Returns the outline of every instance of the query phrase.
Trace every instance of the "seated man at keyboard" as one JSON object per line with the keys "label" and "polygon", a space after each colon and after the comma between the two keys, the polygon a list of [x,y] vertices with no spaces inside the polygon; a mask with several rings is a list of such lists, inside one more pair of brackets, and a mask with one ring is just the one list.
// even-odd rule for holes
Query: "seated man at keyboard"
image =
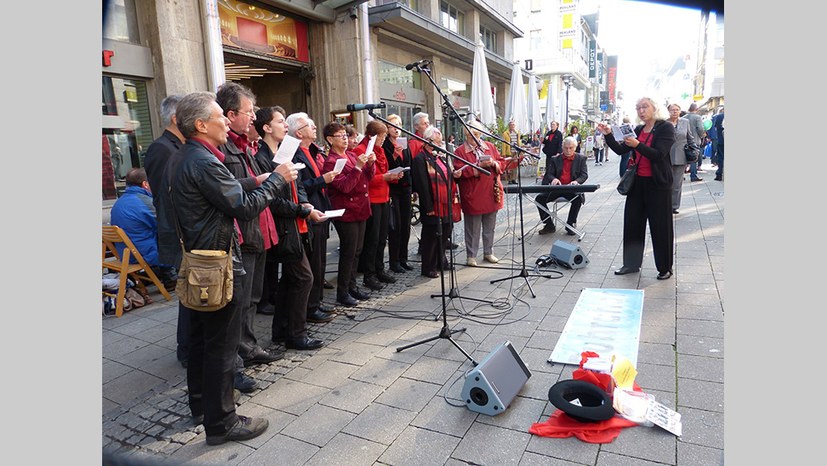
{"label": "seated man at keyboard", "polygon": [[[567,136],[562,143],[562,153],[549,158],[541,185],[581,185],[588,179],[587,160],[586,156],[575,152],[578,142],[573,136]],[[572,227],[576,227],[577,216],[585,196],[581,193],[549,193],[539,193],[534,200],[546,209],[538,207],[541,219],[545,225],[538,233],[542,235],[554,232],[556,228],[554,222],[547,210],[548,203],[562,197],[571,201],[566,223]],[[566,231],[569,236],[577,234],[567,226]]]}

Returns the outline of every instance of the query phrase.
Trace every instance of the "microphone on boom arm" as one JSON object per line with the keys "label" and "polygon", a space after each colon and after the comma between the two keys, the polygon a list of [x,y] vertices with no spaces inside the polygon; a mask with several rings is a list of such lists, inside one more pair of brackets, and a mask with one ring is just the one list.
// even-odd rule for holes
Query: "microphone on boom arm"
{"label": "microphone on boom arm", "polygon": [[419,68],[419,67],[427,65],[432,64],[432,60],[423,59],[406,65],[405,68],[407,70],[411,70],[414,68]]}
{"label": "microphone on boom arm", "polygon": [[370,110],[382,108],[386,108],[386,103],[382,102],[377,104],[347,104],[346,109],[350,112],[365,110]]}

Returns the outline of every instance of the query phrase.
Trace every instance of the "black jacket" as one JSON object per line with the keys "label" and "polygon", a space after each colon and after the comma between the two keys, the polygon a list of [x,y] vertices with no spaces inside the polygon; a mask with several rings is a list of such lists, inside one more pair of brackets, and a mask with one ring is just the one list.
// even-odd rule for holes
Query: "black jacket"
{"label": "black jacket", "polygon": [[[319,170],[319,176],[315,175],[311,166],[311,162],[307,157],[299,146],[293,158],[293,163],[302,163],[306,166],[300,171],[300,177],[308,200],[317,210],[324,211],[330,210],[331,207],[329,199],[326,193],[327,185],[324,179],[322,171],[322,164],[316,163]],[[311,144],[309,148],[311,154],[314,158],[320,151],[319,147],[315,144]]]}
{"label": "black jacket", "polygon": [[[587,157],[579,153],[575,153],[572,163],[571,172],[570,176],[572,181],[576,181],[580,184],[584,184],[588,178]],[[550,158],[545,173],[541,182],[542,185],[549,185],[553,179],[562,177],[564,163],[562,153]],[[585,193],[580,193],[584,200],[585,202]]]}
{"label": "black jacket", "polygon": [[550,158],[562,152],[562,143],[563,137],[562,132],[558,129],[552,133],[549,129],[542,141],[542,151],[546,156],[546,165],[548,165]]}
{"label": "black jacket", "polygon": [[156,210],[157,228],[158,259],[160,264],[178,267],[180,263],[182,254],[176,231],[169,201],[168,186],[165,175],[168,162],[171,156],[180,150],[183,144],[176,135],[166,129],[163,134],[148,147],[144,161],[144,166],[153,196],[153,204]]}
{"label": "black jacket", "polygon": [[[382,146],[384,152],[388,163],[388,170],[400,167],[411,167],[411,154],[407,147],[402,150],[402,156],[399,160],[393,156],[394,145],[390,140],[386,138]],[[412,191],[410,170],[403,172],[403,176],[398,181],[389,183],[389,189],[392,194],[406,195],[410,195]]]}
{"label": "black jacket", "polygon": [[[249,151],[245,153],[232,142],[229,136],[227,142],[218,148],[225,156],[224,164],[232,174],[241,184],[246,191],[251,191],[257,187],[255,177],[251,175],[248,166],[256,176],[264,172]],[[264,252],[264,241],[260,226],[259,218],[256,218],[244,221],[238,220],[239,227],[243,238],[242,251]]]}
{"label": "black jacket", "polygon": [[[663,120],[657,120],[653,126],[651,143],[647,145],[641,142],[634,150],[623,143],[618,143],[611,132],[605,136],[605,142],[614,152],[620,155],[632,150],[638,152],[651,162],[654,185],[659,189],[672,189],[673,178],[670,151],[676,139],[674,126]],[[639,139],[644,125],[638,125],[634,131]],[[630,157],[636,157],[634,151]]]}
{"label": "black jacket", "polygon": [[287,181],[279,174],[272,174],[257,188],[248,192],[217,157],[200,142],[190,139],[171,159],[168,167],[174,212],[178,220],[186,250],[200,249],[226,250],[233,245],[234,272],[239,273],[243,271],[237,237],[234,233],[234,218],[241,222],[256,219],[262,210],[266,208],[278,194],[278,190],[287,185]]}

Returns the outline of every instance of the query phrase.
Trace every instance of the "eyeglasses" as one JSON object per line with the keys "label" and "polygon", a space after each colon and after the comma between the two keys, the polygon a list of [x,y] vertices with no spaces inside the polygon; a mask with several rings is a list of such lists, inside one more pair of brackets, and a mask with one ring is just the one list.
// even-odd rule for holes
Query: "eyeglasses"
{"label": "eyeglasses", "polygon": [[341,138],[345,139],[349,137],[348,136],[346,133],[338,133],[340,134],[335,134],[331,135],[332,137]]}
{"label": "eyeglasses", "polygon": [[234,111],[238,114],[242,114],[247,116],[253,119],[255,119],[255,113],[251,112],[253,111],[248,112]]}
{"label": "eyeglasses", "polygon": [[312,125],[315,129],[315,126],[312,121],[311,121],[300,127],[295,131],[297,132],[303,129]]}

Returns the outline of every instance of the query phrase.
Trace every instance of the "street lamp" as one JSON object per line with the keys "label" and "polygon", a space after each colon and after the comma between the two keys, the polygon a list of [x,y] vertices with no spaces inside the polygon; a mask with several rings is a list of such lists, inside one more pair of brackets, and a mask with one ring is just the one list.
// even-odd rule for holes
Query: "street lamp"
{"label": "street lamp", "polygon": [[568,130],[569,118],[569,90],[574,80],[573,76],[569,75],[565,75],[561,78],[566,87],[566,106],[565,119],[564,132]]}

